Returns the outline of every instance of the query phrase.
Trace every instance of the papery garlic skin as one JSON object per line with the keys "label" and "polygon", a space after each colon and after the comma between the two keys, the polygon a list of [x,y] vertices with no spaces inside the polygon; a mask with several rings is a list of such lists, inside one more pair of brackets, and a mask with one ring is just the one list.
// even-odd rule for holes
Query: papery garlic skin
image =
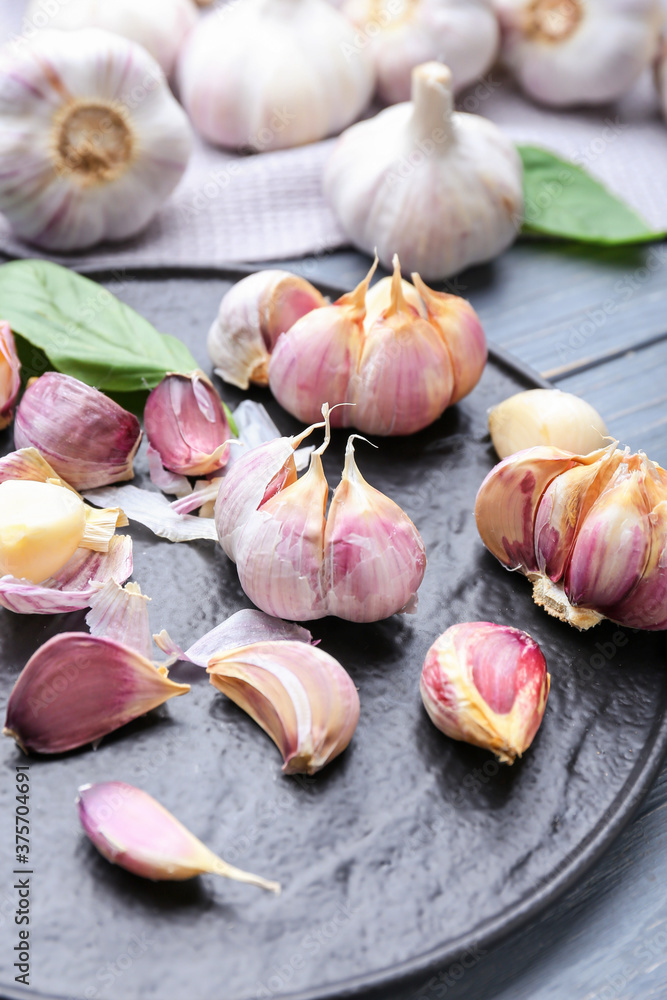
{"label": "papery garlic skin", "polygon": [[10,326],[6,321],[0,321],[0,431],[7,427],[13,418],[14,407],[20,388],[20,375],[21,365],[17,354],[16,347]]}
{"label": "papery garlic skin", "polygon": [[212,873],[279,893],[279,885],[235,868],[218,857],[199,840],[156,800],[142,790],[122,782],[112,781],[79,787],[76,801],[80,822],[85,832],[95,846],[106,859],[141,877],[156,880],[182,881],[204,873]]}
{"label": "papery garlic skin", "polygon": [[55,372],[47,372],[29,385],[16,412],[14,435],[16,448],[36,448],[62,478],[78,490],[87,490],[130,479],[134,476],[133,463],[142,435],[138,419],[98,390],[70,376]]}
{"label": "papery garlic skin", "polygon": [[530,746],[542,721],[550,687],[550,679],[543,654],[535,641],[526,633],[511,627],[484,622],[454,624],[440,636],[427,653],[421,676],[420,691],[424,705],[434,725],[448,736],[493,751],[501,762],[511,764]]}
{"label": "papery garlic skin", "polygon": [[224,467],[229,457],[228,441],[231,435],[229,423],[220,398],[209,379],[201,372],[194,372],[188,375],[176,373],[168,374],[149,395],[144,412],[144,422],[147,436],[152,448],[157,451],[165,468],[174,473],[184,476],[206,476]]}
{"label": "papery garlic skin", "polygon": [[285,148],[319,140],[336,133],[356,119],[369,102],[374,86],[374,72],[369,54],[364,50],[354,51],[355,28],[325,0],[247,0],[204,18],[190,36],[179,61],[179,81],[182,100],[196,128],[209,141],[223,146],[264,151]]}
{"label": "papery garlic skin", "polygon": [[30,0],[24,19],[31,25],[42,26],[45,19],[49,28],[61,30],[78,30],[84,28],[97,28],[120,35],[143,46],[158,62],[167,76],[172,72],[178,52],[188,34],[197,22],[197,12],[192,0],[115,0],[68,0],[64,3],[51,4],[42,0]]}
{"label": "papery garlic skin", "polygon": [[44,30],[23,46],[6,45],[0,53],[0,208],[20,238],[48,250],[67,251],[85,249],[104,240],[119,241],[135,235],[146,227],[183,175],[191,151],[191,133],[185,114],[172,96],[158,63],[140,46],[118,35],[91,28],[76,32]]}
{"label": "papery garlic skin", "polygon": [[499,30],[497,20],[488,0],[397,0],[345,0],[342,10],[358,27],[374,57],[377,75],[377,92],[382,101],[389,104],[410,100],[411,71],[417,65],[436,59],[446,63],[452,71],[454,88],[457,92],[482,76],[492,65],[499,44]]}
{"label": "papery garlic skin", "polygon": [[246,390],[250,384],[268,385],[268,365],[271,352],[280,334],[290,329],[299,318],[326,303],[320,292],[305,279],[286,271],[269,269],[250,275],[233,285],[222,299],[217,317],[210,329],[207,342],[209,355],[215,366],[215,371],[223,380]]}
{"label": "papery garlic skin", "polygon": [[356,687],[340,663],[322,650],[304,642],[284,640],[275,642],[259,642],[215,655],[207,667],[211,683],[250,715],[276,743],[284,759],[283,772],[287,774],[315,774],[347,747],[358,724],[360,708]]}
{"label": "papery garlic skin", "polygon": [[382,264],[388,268],[396,252],[406,270],[419,272],[426,280],[440,280],[457,273],[467,266],[494,258],[515,240],[523,215],[522,165],[514,144],[494,124],[480,116],[453,112],[452,75],[444,65],[433,62],[416,67],[412,76],[412,101],[385,110],[374,118],[351,127],[340,138],[325,168],[324,191],[342,228],[354,245],[369,254],[376,250]]}
{"label": "papery garlic skin", "polygon": [[583,399],[557,389],[533,389],[518,393],[506,399],[489,411],[489,429],[495,450],[501,459],[520,451],[540,445],[550,446],[580,454],[586,454],[603,447],[608,433],[605,423],[595,409]]}
{"label": "papery garlic skin", "polygon": [[542,103],[557,107],[602,104],[622,97],[650,64],[656,53],[663,16],[660,0],[492,0],[502,31],[502,58],[511,69],[526,93]]}

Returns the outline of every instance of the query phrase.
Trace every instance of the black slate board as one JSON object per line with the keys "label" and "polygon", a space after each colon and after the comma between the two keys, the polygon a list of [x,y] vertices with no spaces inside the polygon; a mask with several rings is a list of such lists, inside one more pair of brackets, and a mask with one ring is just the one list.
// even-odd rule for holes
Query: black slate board
{"label": "black slate board", "polygon": [[[298,779],[281,777],[279,755],[267,737],[193,669],[180,664],[171,676],[193,681],[193,691],[104,740],[98,750],[30,760],[33,882],[31,989],[13,983],[12,950],[15,928],[5,919],[0,952],[0,988],[4,996],[249,1000],[275,996],[313,1000],[339,996],[390,997],[394,985],[450,964],[454,976],[500,935],[525,921],[581,875],[621,828],[651,783],[667,745],[663,637],[604,625],[582,635],[535,609],[526,580],[507,573],[482,549],[471,512],[477,487],[495,459],[486,434],[486,408],[535,380],[495,354],[478,389],[431,428],[410,440],[381,440],[378,452],[359,444],[357,458],[364,477],[398,501],[420,527],[430,557],[417,615],[364,626],[330,620],[311,623],[314,636],[348,668],[360,690],[362,719],[350,749],[319,776]],[[499,767],[491,755],[446,738],[433,728],[420,705],[418,677],[425,652],[437,635],[456,620],[494,620],[527,629],[542,646],[553,678],[545,721],[531,750],[511,769]],[[104,862],[81,833],[73,803],[79,784],[112,779],[138,784],[154,795],[226,860],[284,883],[280,898],[209,876],[182,884],[150,884]],[[151,623],[186,644],[247,602],[233,567],[211,543],[170,546],[140,528],[134,529],[136,578],[152,598]],[[0,680],[3,703],[29,654],[58,630],[83,628],[83,614],[54,619],[18,617],[0,609]],[[14,766],[27,760],[10,741],[2,741],[2,876],[10,896]],[[324,460],[331,486],[338,482],[346,437],[337,432]],[[200,359],[209,313],[198,318],[196,296],[191,296],[193,351]],[[257,393],[286,434],[298,428],[264,393]],[[148,318],[159,321],[160,305],[155,295],[142,308]],[[12,437],[0,434],[0,452],[10,450]],[[133,281],[133,297],[141,297],[141,280]],[[224,388],[232,404],[243,395]]]}

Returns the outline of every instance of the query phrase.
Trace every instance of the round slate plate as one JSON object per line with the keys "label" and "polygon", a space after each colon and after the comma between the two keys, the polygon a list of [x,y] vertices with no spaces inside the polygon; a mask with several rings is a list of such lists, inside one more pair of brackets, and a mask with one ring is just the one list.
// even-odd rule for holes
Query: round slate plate
{"label": "round slate plate", "polygon": [[[416,615],[363,626],[330,619],[311,623],[313,635],[348,668],[359,689],[363,715],[349,751],[314,778],[283,778],[276,748],[251,720],[212,688],[202,670],[179,664],[171,676],[192,681],[192,691],[104,740],[98,750],[30,760],[32,893],[30,990],[13,981],[12,865],[14,768],[27,760],[9,739],[2,742],[3,943],[0,966],[3,996],[132,1000],[254,1000],[276,996],[304,1000],[348,996],[389,999],[400,984],[421,981],[438,967],[465,968],[491,941],[526,920],[577,878],[615,836],[649,787],[666,747],[664,636],[626,631],[608,623],[582,635],[534,607],[526,579],[506,573],[480,544],[472,513],[476,490],[495,460],[486,432],[486,408],[512,393],[540,381],[494,353],[479,388],[432,427],[409,440],[378,440],[378,451],[359,443],[356,457],[366,479],[402,505],[422,531],[429,561]],[[553,680],[544,722],[529,753],[512,768],[501,767],[485,752],[447,739],[430,724],[417,693],[420,668],[429,645],[447,626],[462,620],[491,620],[527,629],[542,646]],[[114,779],[138,785],[152,794],[229,862],[283,882],[281,897],[209,876],[186,883],[151,884],[106,863],[81,833],[73,803],[79,784]],[[135,529],[135,577],[152,598],[151,623],[186,645],[247,602],[233,566],[211,542],[172,546],[140,528]],[[173,308],[187,309],[193,352],[207,369],[203,337],[222,283],[134,279],[128,297],[161,328],[174,331]],[[0,609],[0,676],[3,705],[22,666],[39,645],[61,629],[83,629],[83,614],[52,619],[18,617]],[[340,477],[346,436],[337,432],[324,460],[331,487]],[[298,428],[264,393],[256,392],[286,434]],[[10,450],[11,436],[0,435],[0,451]],[[243,395],[224,389],[232,405]]]}

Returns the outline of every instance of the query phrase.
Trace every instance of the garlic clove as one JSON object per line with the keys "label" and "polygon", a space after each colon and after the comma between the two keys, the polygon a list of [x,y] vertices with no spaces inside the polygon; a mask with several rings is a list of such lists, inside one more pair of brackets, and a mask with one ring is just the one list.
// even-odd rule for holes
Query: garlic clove
{"label": "garlic clove", "polygon": [[50,251],[82,250],[106,240],[124,240],[143,231],[180,180],[189,159],[192,141],[187,117],[171,93],[159,65],[141,46],[115,34],[91,28],[75,32],[43,30],[22,45],[7,44],[0,52],[0,206],[18,237]]}
{"label": "garlic clove", "polygon": [[184,880],[206,873],[218,874],[236,881],[243,882],[278,893],[281,886],[230,866],[214,854],[157,801],[145,792],[122,782],[112,781],[90,785],[84,785],[79,788],[76,802],[82,827],[99,852],[109,861],[141,877],[156,880]]}
{"label": "garlic clove", "polygon": [[153,663],[130,648],[110,639],[79,633],[65,633],[56,636],[43,645],[30,659],[20,675],[9,698],[4,734],[13,737],[24,751],[47,754],[62,753],[96,741],[175,696],[187,693],[190,686],[171,682],[164,667],[156,669]]}
{"label": "garlic clove", "polygon": [[0,321],[0,431],[9,425],[13,417],[14,406],[20,389],[20,375],[21,365],[16,351],[16,347],[10,326],[6,321]]}
{"label": "garlic clove", "polygon": [[478,531],[485,546],[508,570],[520,569],[524,572],[534,572],[538,570],[534,542],[534,528],[536,515],[543,495],[551,482],[558,476],[581,463],[581,459],[565,451],[549,447],[535,447],[507,458],[494,467],[484,480],[477,494],[475,512]]}
{"label": "garlic clove", "polygon": [[286,332],[304,315],[325,305],[325,300],[316,288],[303,278],[286,271],[276,270],[265,270],[250,275],[233,285],[223,298],[217,316],[208,334],[208,352],[215,366],[215,371],[223,380],[242,389],[248,389],[250,384],[268,385],[268,365],[271,352],[280,334]]}
{"label": "garlic clove", "polygon": [[416,608],[417,592],[425,574],[426,558],[423,542],[415,525],[395,502],[369,485],[363,478],[354,460],[354,434],[348,441],[343,477],[332,498],[325,531],[323,573],[329,613],[350,621],[369,622],[381,620],[401,611],[412,611]]}
{"label": "garlic clove", "polygon": [[35,447],[62,478],[78,490],[85,490],[133,478],[133,463],[142,435],[138,419],[101,392],[70,376],[48,371],[29,386],[23,396],[16,413],[14,436],[17,449]]}
{"label": "garlic clove", "polygon": [[624,0],[492,0],[502,31],[502,57],[527,93],[544,104],[559,107],[602,104],[622,97],[650,64],[656,52],[663,16],[659,0],[634,0],[630,5]]}
{"label": "garlic clove", "polygon": [[287,774],[314,774],[342,752],[348,745],[358,724],[360,709],[357,691],[349,675],[337,661],[319,648],[297,641],[284,640],[276,642],[259,642],[213,656],[208,667],[211,683],[249,714],[276,743],[284,759],[283,771]]}
{"label": "garlic clove", "polygon": [[289,413],[306,423],[315,423],[325,402],[331,406],[331,426],[346,427],[354,423],[354,416],[348,407],[333,408],[339,404],[351,401],[349,385],[358,368],[363,340],[366,295],[377,264],[377,257],[367,275],[354,290],[342,296],[331,306],[326,306],[307,314],[278,339],[269,362],[269,385],[274,396]]}
{"label": "garlic clove", "polygon": [[187,375],[175,373],[167,375],[149,395],[144,412],[144,424],[150,445],[158,452],[163,465],[167,470],[182,476],[204,476],[214,473],[226,464],[229,454],[230,427],[220,398],[209,379],[200,371]]}
{"label": "garlic clove", "polygon": [[515,628],[484,622],[451,625],[436,641],[427,652],[421,676],[420,691],[425,708],[435,726],[450,737],[493,751],[501,762],[511,765],[531,744],[543,718],[550,687],[550,679],[544,657],[537,643],[526,633]]}
{"label": "garlic clove", "polygon": [[519,451],[539,445],[551,446],[583,455],[603,447],[608,433],[604,421],[593,407],[581,398],[557,389],[533,389],[518,393],[506,399],[489,411],[489,429],[495,449],[501,459]]}

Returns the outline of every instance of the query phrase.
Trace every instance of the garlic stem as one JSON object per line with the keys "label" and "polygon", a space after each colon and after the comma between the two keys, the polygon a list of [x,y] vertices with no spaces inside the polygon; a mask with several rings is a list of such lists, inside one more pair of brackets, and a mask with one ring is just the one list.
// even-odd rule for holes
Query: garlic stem
{"label": "garlic stem", "polygon": [[376,252],[372,266],[364,279],[352,291],[345,294],[338,299],[335,304],[337,306],[345,306],[349,308],[351,319],[363,320],[366,313],[366,295],[368,291],[371,280],[379,263],[378,257]]}
{"label": "garlic stem", "polygon": [[438,62],[430,62],[417,67],[412,73],[412,95],[413,111],[411,121],[412,134],[415,140],[436,139],[445,146],[454,138],[454,126],[452,117],[454,109],[453,99],[452,76],[449,68]]}

